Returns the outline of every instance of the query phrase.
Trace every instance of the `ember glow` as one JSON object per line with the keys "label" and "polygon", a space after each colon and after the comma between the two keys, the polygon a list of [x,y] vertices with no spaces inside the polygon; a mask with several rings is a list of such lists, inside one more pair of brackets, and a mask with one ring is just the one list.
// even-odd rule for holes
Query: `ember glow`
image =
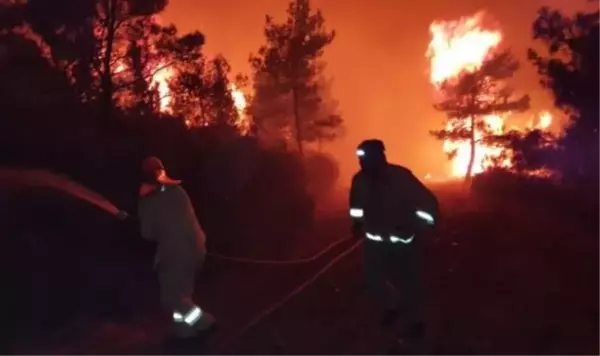
{"label": "ember glow", "polygon": [[[430,81],[438,91],[444,81],[451,80],[458,77],[461,72],[472,72],[478,70],[489,54],[498,46],[502,39],[500,31],[487,30],[482,27],[482,12],[470,17],[464,17],[456,21],[436,21],[431,24],[430,31],[432,38],[427,53],[430,63]],[[506,157],[497,162],[501,167],[509,167],[513,164],[503,148],[491,146],[478,142],[476,146],[472,175],[482,172],[501,157]],[[463,177],[467,175],[471,152],[470,142],[466,141],[453,142],[446,140],[442,146],[445,153],[454,153],[451,160],[451,177]],[[483,118],[491,134],[502,134],[505,130],[505,117],[490,115]],[[549,113],[543,113],[534,126],[532,121],[530,128],[546,129],[553,119]],[[482,132],[475,132],[476,141],[481,138]],[[452,124],[448,123],[446,128],[451,130]]]}

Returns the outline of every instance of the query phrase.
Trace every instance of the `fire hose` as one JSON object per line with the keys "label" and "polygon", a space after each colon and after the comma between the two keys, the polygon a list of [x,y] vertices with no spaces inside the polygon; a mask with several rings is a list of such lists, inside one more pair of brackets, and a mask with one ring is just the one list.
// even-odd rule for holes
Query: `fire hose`
{"label": "fire hose", "polygon": [[240,263],[257,264],[285,265],[291,265],[308,263],[316,260],[343,242],[352,239],[349,237],[337,240],[331,243],[325,248],[319,252],[311,256],[303,258],[287,260],[266,260],[254,259],[238,257],[234,257],[212,252],[209,252],[208,255],[217,259]]}
{"label": "fire hose", "polygon": [[[351,239],[351,237],[347,237],[335,241],[331,243],[322,250],[313,255],[307,257],[288,260],[270,260],[256,259],[241,257],[228,256],[228,255],[212,252],[208,252],[207,255],[214,258],[222,260],[240,263],[255,264],[280,265],[293,265],[313,262],[340,244]],[[120,210],[115,216],[123,221],[131,216],[124,210]]]}
{"label": "fire hose", "polygon": [[[356,249],[364,240],[359,240],[332,258],[327,264],[308,279],[298,285],[289,293],[282,298],[261,311],[225,341],[216,347],[217,350],[226,351],[249,330],[255,326],[284,305],[295,296],[299,294],[314,282],[337,263]],[[352,240],[352,237],[345,237],[331,243],[322,250],[311,256],[302,258],[287,260],[264,260],[229,256],[209,251],[208,256],[218,259],[238,263],[276,265],[295,265],[309,263],[315,261],[337,246],[346,241]],[[127,218],[126,212],[121,218]]]}
{"label": "fire hose", "polygon": [[[258,324],[267,317],[287,303],[287,302],[300,293],[314,282],[321,276],[337,263],[356,249],[364,240],[359,240],[338,254],[333,258],[322,268],[311,277],[299,285],[284,297],[271,305],[260,312],[253,318],[224,342],[222,343],[222,347],[216,347],[217,350],[224,351],[228,350],[232,345],[250,329]],[[337,242],[338,245],[341,241],[346,241],[351,238],[346,238]],[[331,249],[332,244],[326,250]],[[324,251],[319,254],[322,255]]]}
{"label": "fire hose", "polygon": [[[127,220],[130,216],[126,211],[119,209],[104,197],[65,177],[41,170],[30,170],[8,169],[0,167],[0,178],[26,185],[50,187],[63,191],[95,205],[121,220]],[[224,344],[225,348],[229,347],[244,334],[309,286],[338,262],[358,247],[363,241],[359,240],[333,258],[315,274],[294,289],[283,298],[260,312],[240,329]],[[294,265],[308,263],[315,261],[343,242],[353,239],[348,237],[333,242],[319,252],[308,257],[290,260],[263,260],[229,256],[217,253],[209,253],[208,255],[214,258],[224,260],[241,263],[279,265]]]}

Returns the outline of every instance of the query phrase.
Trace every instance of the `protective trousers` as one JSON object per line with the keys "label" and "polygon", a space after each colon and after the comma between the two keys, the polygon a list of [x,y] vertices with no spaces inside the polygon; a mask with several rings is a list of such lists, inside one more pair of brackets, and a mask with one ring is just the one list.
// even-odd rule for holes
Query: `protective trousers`
{"label": "protective trousers", "polygon": [[402,318],[409,324],[417,323],[422,321],[422,287],[420,279],[420,260],[415,242],[419,239],[415,238],[412,243],[408,244],[366,240],[364,248],[364,263],[365,283],[379,306],[389,310],[397,310]]}
{"label": "protective trousers", "polygon": [[189,258],[176,261],[160,262],[158,265],[158,277],[160,292],[160,298],[162,306],[172,314],[173,320],[173,329],[175,336],[182,337],[188,337],[193,335],[195,327],[202,316],[202,310],[193,302],[193,296],[195,285],[195,276],[197,271],[201,268],[204,258]]}

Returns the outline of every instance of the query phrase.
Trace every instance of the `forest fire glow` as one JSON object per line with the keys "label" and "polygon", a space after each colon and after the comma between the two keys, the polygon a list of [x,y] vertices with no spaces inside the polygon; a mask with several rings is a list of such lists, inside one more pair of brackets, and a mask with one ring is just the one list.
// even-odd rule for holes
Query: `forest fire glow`
{"label": "forest fire glow", "polygon": [[[478,70],[488,56],[498,45],[502,39],[501,32],[483,29],[481,24],[483,13],[479,13],[471,17],[465,17],[455,21],[435,21],[430,26],[430,31],[432,38],[428,50],[427,55],[430,60],[430,81],[438,91],[445,81],[455,79],[463,72],[472,72]],[[487,145],[477,141],[472,174],[478,174],[494,164],[503,167],[512,167],[512,160],[504,148]],[[463,177],[467,175],[471,152],[470,142],[445,140],[443,144],[443,150],[448,154],[452,153],[451,160],[451,177]],[[482,119],[491,133],[497,135],[505,132],[504,117],[496,115],[488,115]],[[549,113],[544,113],[539,118],[537,125],[530,124],[530,128],[545,129],[551,124],[552,118]],[[482,132],[475,131],[475,140],[482,139]],[[452,123],[447,123],[446,129],[453,129]]]}
{"label": "forest fire glow", "polygon": [[[160,99],[159,109],[161,113],[166,113],[168,114],[172,112],[170,105],[172,100],[171,94],[169,86],[169,81],[176,75],[173,69],[167,66],[161,64],[156,67],[155,72],[152,77],[149,84],[150,89],[157,89]],[[233,83],[229,85],[229,90],[236,110],[238,115],[238,120],[236,124],[241,133],[247,133],[250,129],[250,122],[246,114],[247,102],[245,94]],[[128,69],[124,63],[118,63],[114,70],[115,74],[123,73]],[[192,120],[186,120],[186,125],[189,127],[193,126]]]}

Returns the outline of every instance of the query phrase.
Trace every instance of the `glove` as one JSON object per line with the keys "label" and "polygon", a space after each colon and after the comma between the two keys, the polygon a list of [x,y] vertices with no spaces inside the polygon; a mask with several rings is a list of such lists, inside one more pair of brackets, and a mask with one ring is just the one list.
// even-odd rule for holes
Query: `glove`
{"label": "glove", "polygon": [[122,210],[120,210],[116,215],[116,217],[120,220],[126,220],[129,216],[129,215],[126,211]]}

